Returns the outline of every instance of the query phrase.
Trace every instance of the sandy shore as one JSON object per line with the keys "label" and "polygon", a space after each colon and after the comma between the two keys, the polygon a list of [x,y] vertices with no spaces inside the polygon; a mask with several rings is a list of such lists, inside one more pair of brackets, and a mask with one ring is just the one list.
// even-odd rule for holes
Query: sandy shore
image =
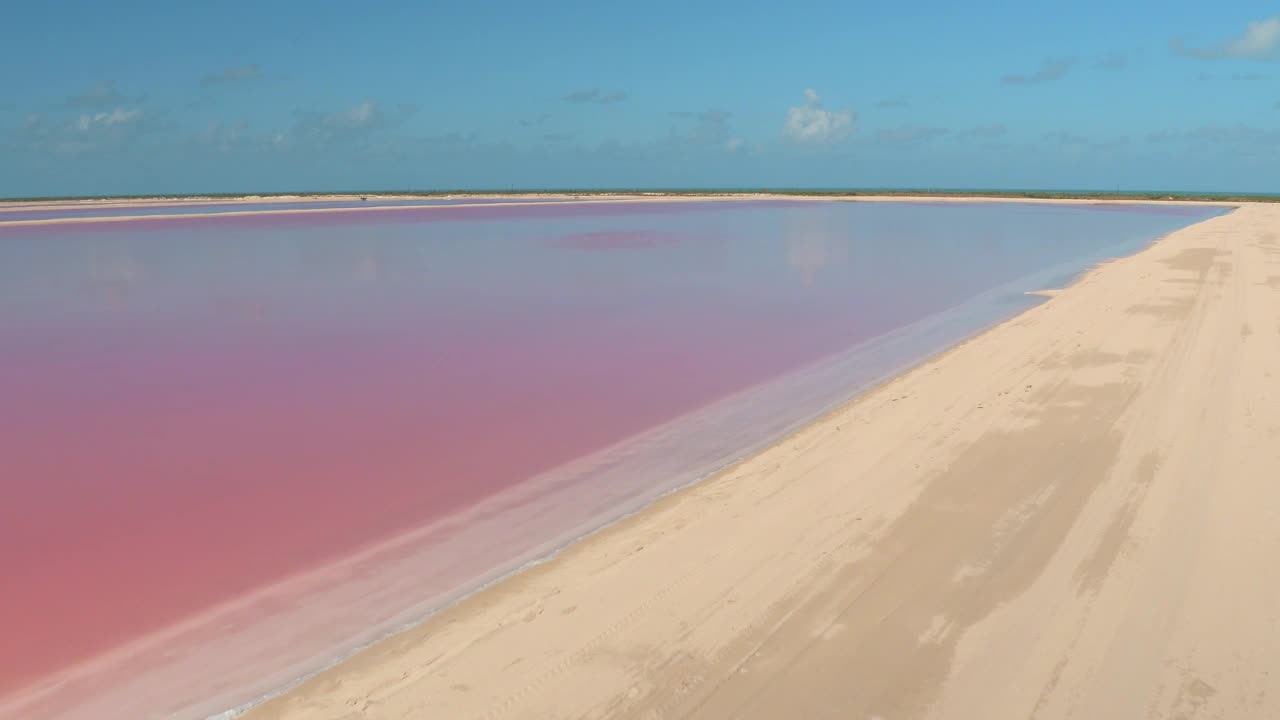
{"label": "sandy shore", "polygon": [[[521,202],[556,200],[562,201],[623,200],[661,200],[688,199],[765,197],[764,195],[743,193],[706,196],[684,194],[672,195],[661,193],[594,194],[538,193],[493,194],[461,193],[433,195],[386,194],[271,195],[265,196],[251,195],[228,197],[206,196],[158,197],[118,199],[81,199],[14,201],[0,200],[0,220],[10,211],[113,210],[133,208],[224,206],[241,204],[249,205],[295,204],[308,203],[421,201],[426,202],[444,200],[459,202],[470,200]],[[378,207],[350,207],[328,209],[371,210]],[[286,210],[262,210],[256,212],[283,212]],[[130,219],[152,216],[142,215],[123,218]],[[185,216],[204,216],[197,213],[186,213]],[[788,195],[776,197],[798,197]]]}
{"label": "sandy shore", "polygon": [[[115,201],[77,200],[24,203],[0,203],[0,228],[88,223],[92,224],[242,216],[325,213],[374,213],[406,210],[406,206],[384,205],[363,206],[238,210],[173,214],[97,215],[90,213],[67,217],[39,219],[6,220],[6,211],[54,211],[84,208],[116,210],[132,208],[222,206],[242,204],[249,206],[289,203],[356,201],[365,198],[372,202],[383,201],[448,199],[458,204],[415,206],[418,211],[445,210],[468,206],[466,200],[484,200],[484,207],[495,208],[506,206],[535,205],[547,200],[570,202],[694,202],[737,200],[859,202],[1002,203],[1111,204],[1123,205],[1144,204],[1171,204],[1162,200],[1109,199],[1078,198],[1074,199],[1047,199],[1016,197],[991,197],[872,195],[842,196],[751,193],[727,193],[710,195],[647,193],[579,196],[563,194],[541,193],[526,195],[476,195],[460,194],[430,198],[392,195],[274,196],[265,197],[251,196],[221,199],[188,198],[177,200],[154,198]],[[1194,202],[1203,205],[1235,206],[1240,203],[1224,202]]]}
{"label": "sandy shore", "polygon": [[478,594],[251,711],[249,718],[837,717],[842,718],[1272,718],[1280,711],[1280,573],[1273,560],[1280,534],[1280,369],[1280,206],[1246,205],[1235,212],[1177,232],[1138,255],[1108,263],[1049,301],[873,391],[770,449],[571,547],[557,557]]}

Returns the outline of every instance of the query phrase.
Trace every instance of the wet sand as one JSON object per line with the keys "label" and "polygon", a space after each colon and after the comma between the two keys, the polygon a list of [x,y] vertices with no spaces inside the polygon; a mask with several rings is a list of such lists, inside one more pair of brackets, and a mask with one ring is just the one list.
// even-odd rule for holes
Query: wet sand
{"label": "wet sand", "polygon": [[1181,230],[1135,256],[1107,263],[1047,302],[872,391],[771,448],[572,546],[555,558],[470,597],[410,630],[384,641],[248,713],[251,718],[839,717],[844,718],[1270,718],[1280,713],[1280,573],[1272,559],[1280,542],[1280,379],[1280,205],[1244,205],[1234,212]]}

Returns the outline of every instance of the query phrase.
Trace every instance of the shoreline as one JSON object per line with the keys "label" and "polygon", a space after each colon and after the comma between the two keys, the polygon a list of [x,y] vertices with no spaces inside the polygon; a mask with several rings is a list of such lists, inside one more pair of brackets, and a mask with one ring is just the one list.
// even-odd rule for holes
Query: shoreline
{"label": "shoreline", "polygon": [[[486,644],[490,636],[515,633],[522,625],[539,620],[551,597],[567,604],[573,596],[608,594],[608,589],[589,585],[582,566],[592,561],[583,558],[594,556],[596,560],[636,541],[641,548],[619,554],[625,558],[637,557],[646,537],[653,537],[654,526],[670,520],[672,515],[683,515],[685,525],[673,528],[676,532],[688,528],[690,506],[707,503],[709,495],[727,493],[726,485],[742,481],[796,445],[831,439],[831,426],[862,420],[864,424],[876,422],[867,415],[870,409],[885,408],[903,398],[891,397],[901,386],[921,383],[921,376],[931,376],[958,362],[955,357],[973,355],[982,346],[1002,344],[1002,335],[1014,334],[1053,308],[1068,303],[1080,304],[1088,286],[1100,283],[1100,277],[1113,276],[1134,266],[1153,265],[1151,255],[1167,255],[1171,239],[1206,236],[1205,226],[1240,224],[1223,219],[1257,213],[1258,208],[1246,206],[1234,212],[1173,233],[1133,255],[1100,266],[1080,276],[1065,290],[1055,291],[1053,299],[1033,307],[858,395],[855,399],[827,413],[761,451],[734,464],[708,478],[657,499],[643,509],[597,531],[546,560],[479,591],[397,635],[381,641],[274,698],[247,710],[246,718],[337,717],[341,706],[336,695],[361,697],[365,701],[384,705],[394,700],[419,702],[439,701],[432,709],[454,716],[478,712],[486,703],[467,702],[468,691],[438,687],[430,682],[433,670],[413,664],[427,644],[439,651],[441,643],[454,644],[457,655],[450,661],[463,666],[468,658],[491,671],[497,670],[491,662],[516,654],[490,646],[465,650],[456,649]],[[609,686],[614,692],[610,701],[627,705],[629,700],[656,701],[654,696],[664,694],[657,684],[636,694],[622,686]],[[665,571],[638,567],[639,560],[620,559],[616,565],[640,569],[615,571],[627,574],[627,580],[642,576],[653,582],[663,582]],[[571,625],[575,627],[583,623],[596,627],[609,616],[607,605],[596,609],[601,616],[575,619]],[[582,697],[582,691],[575,696],[585,704],[579,709],[601,708],[602,697]],[[522,653],[538,654],[540,647],[524,636],[518,645]],[[721,634],[712,645],[732,645],[740,640],[739,633]],[[893,513],[887,512],[878,524],[868,523],[868,527],[884,530],[894,525]],[[364,696],[350,686],[363,687],[362,683],[375,683],[384,686]],[[408,673],[419,680],[394,680],[407,667],[416,667],[418,671]],[[520,714],[517,708],[504,701],[487,706]],[[897,509],[903,513],[915,504],[900,496]],[[867,535],[861,544],[864,552],[871,552],[872,536]],[[487,691],[491,701],[504,693],[501,687]],[[524,610],[518,623],[510,616],[513,608]],[[682,545],[686,551],[694,548],[687,542],[667,541],[667,545]],[[561,621],[556,627],[573,635],[573,628]],[[543,631],[548,639],[561,637],[551,628]],[[887,488],[890,495],[903,494],[904,488]],[[713,574],[716,568],[703,564],[700,571]],[[332,690],[336,683],[348,688],[340,694]],[[494,679],[494,684],[510,688],[510,682]],[[385,717],[409,717],[389,710]],[[554,594],[547,596],[548,583],[556,585]],[[635,583],[621,582],[644,595]],[[970,438],[971,444],[981,442],[981,434]],[[428,684],[440,691],[426,693]],[[531,606],[537,611],[526,621]],[[679,698],[665,697],[664,705]],[[532,708],[549,706],[533,705],[524,708],[532,713]],[[444,634],[448,637],[437,641],[433,636]],[[950,631],[934,629],[935,634]],[[782,472],[784,461],[775,472]],[[622,714],[641,714],[630,710]],[[1150,317],[1161,320],[1156,312]],[[472,686],[460,680],[457,684]]]}
{"label": "shoreline", "polygon": [[[80,215],[67,217],[18,220],[4,220],[6,212],[53,211],[70,207],[92,207],[106,209],[161,207],[198,207],[202,205],[218,205],[314,202],[343,202],[359,200],[360,196],[332,196],[316,197],[282,196],[265,199],[251,196],[224,200],[196,200],[179,202],[142,200],[102,205],[93,201],[5,207],[0,201],[0,229],[48,226],[150,221],[182,221],[215,218],[399,211],[429,212],[481,207],[497,209],[513,207],[540,207],[549,204],[544,200],[553,199],[556,205],[580,203],[737,202],[761,201],[828,202],[950,203],[961,204],[992,203],[1122,205],[1174,205],[1236,207],[1240,202],[1222,199],[1138,199],[1082,197],[1072,198],[1048,198],[1009,196],[906,195],[860,195],[854,196],[756,193],[719,195],[690,193],[669,195],[647,194],[601,195],[586,197],[553,194],[521,195],[461,195],[436,198],[404,196],[369,196],[373,202],[443,199],[464,201],[445,205],[372,205],[368,206],[238,210],[202,213],[123,215]],[[467,199],[486,200],[484,204],[466,203]]]}
{"label": "shoreline", "polygon": [[880,197],[942,199],[965,199],[986,198],[1000,200],[1090,201],[1205,202],[1250,203],[1280,202],[1280,193],[1155,191],[1087,191],[904,188],[792,189],[711,188],[707,189],[568,189],[527,190],[392,190],[361,192],[291,192],[108,196],[0,198],[0,211],[37,206],[102,207],[137,205],[171,205],[302,202],[480,199],[566,199],[570,200],[619,199],[794,197],[821,198],[843,200]]}

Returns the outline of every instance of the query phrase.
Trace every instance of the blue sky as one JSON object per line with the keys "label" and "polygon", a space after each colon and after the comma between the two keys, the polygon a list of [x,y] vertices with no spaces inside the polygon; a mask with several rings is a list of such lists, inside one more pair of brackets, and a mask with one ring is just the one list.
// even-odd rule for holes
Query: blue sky
{"label": "blue sky", "polygon": [[1280,6],[1273,2],[968,2],[559,2],[555,3],[287,2],[240,3],[52,2],[7,9],[0,64],[0,196],[417,188],[662,187],[951,187],[1144,189],[1280,192]]}

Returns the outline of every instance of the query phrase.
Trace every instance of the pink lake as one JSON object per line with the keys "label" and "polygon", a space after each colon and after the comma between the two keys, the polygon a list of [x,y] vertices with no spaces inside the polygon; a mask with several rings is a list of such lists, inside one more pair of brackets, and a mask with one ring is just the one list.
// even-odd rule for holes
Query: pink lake
{"label": "pink lake", "polygon": [[0,226],[0,569],[0,716],[87,718],[204,717],[252,701],[679,486],[699,479],[853,396],[870,384],[1035,303],[1024,291],[1060,285],[1101,259],[1132,252],[1165,233],[1219,213],[1215,207],[755,201],[597,203],[400,207],[371,211]]}

